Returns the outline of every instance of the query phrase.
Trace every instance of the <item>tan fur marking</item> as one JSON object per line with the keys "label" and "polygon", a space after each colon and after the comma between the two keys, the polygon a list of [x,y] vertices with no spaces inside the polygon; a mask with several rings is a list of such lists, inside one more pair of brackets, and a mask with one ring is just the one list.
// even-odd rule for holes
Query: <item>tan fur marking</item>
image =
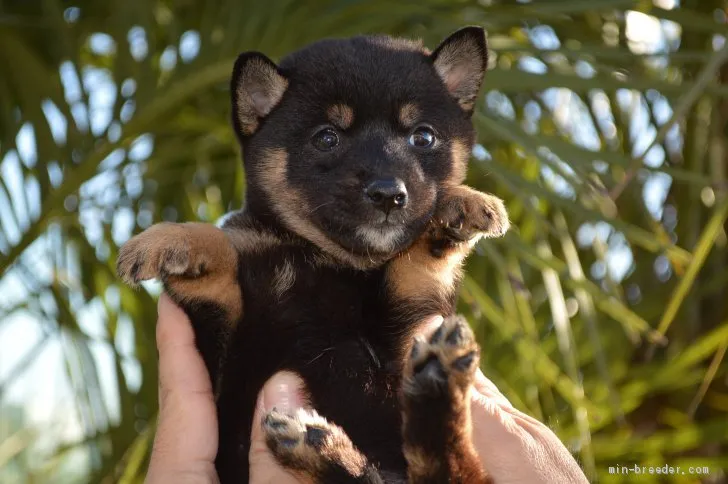
{"label": "tan fur marking", "polygon": [[202,300],[215,302],[225,308],[230,316],[229,319],[230,323],[236,322],[242,314],[242,294],[236,280],[226,277],[209,275],[192,279],[188,279],[183,276],[170,276],[166,282],[174,293],[181,301],[190,300]]}
{"label": "tan fur marking", "polygon": [[223,230],[210,224],[196,223],[175,224],[171,223],[162,223],[153,226],[130,240],[121,248],[117,266],[118,273],[127,283],[135,285],[143,280],[163,278],[170,291],[180,300],[205,300],[219,304],[227,311],[229,323],[235,323],[242,315],[242,297],[237,280],[238,254]]}
{"label": "tan fur marking", "polygon": [[354,121],[354,113],[352,108],[345,104],[337,104],[330,106],[327,110],[327,116],[329,120],[333,125],[342,130],[346,130],[352,126]]}
{"label": "tan fur marking", "polygon": [[393,293],[396,298],[410,300],[428,299],[435,297],[447,299],[454,292],[455,286],[462,274],[462,263],[472,246],[466,245],[459,247],[441,258],[435,258],[430,252],[429,241],[420,239],[409,249],[390,262],[387,269],[388,279],[392,284]]}
{"label": "tan fur marking", "polygon": [[[492,479],[483,468],[477,452],[472,442],[472,424],[470,398],[472,390],[469,385],[465,392],[457,392],[457,396],[453,400],[453,417],[451,425],[453,440],[458,448],[447,454],[448,466],[455,470],[452,474],[470,476],[468,482],[488,484],[493,484]],[[449,393],[454,396],[452,389]],[[450,383],[451,389],[454,383]]]}
{"label": "tan fur marking", "polygon": [[470,155],[470,151],[467,145],[463,140],[456,138],[452,140],[451,145],[452,168],[449,180],[452,185],[458,185],[464,182],[466,175],[468,162]]}
{"label": "tan fur marking", "polygon": [[403,127],[408,128],[412,128],[419,119],[421,115],[420,109],[413,103],[406,103],[400,107],[399,114],[399,121]]}
{"label": "tan fur marking", "polygon": [[231,228],[223,228],[233,246],[240,252],[254,254],[259,253],[267,249],[281,244],[281,241],[275,236],[269,233],[246,228],[229,227]]}
{"label": "tan fur marking", "polygon": [[280,299],[287,291],[291,289],[295,281],[296,274],[293,266],[289,260],[285,260],[282,265],[278,266],[274,269],[273,288],[272,288],[275,295]]}
{"label": "tan fur marking", "polygon": [[[428,228],[410,248],[393,259],[387,267],[387,278],[395,298],[412,301],[427,300],[431,298],[450,298],[462,275],[462,263],[475,245],[483,237],[494,237],[504,235],[509,226],[508,216],[503,202],[492,195],[483,193],[463,185],[442,187],[438,207]],[[457,223],[461,224],[463,234],[467,234],[466,240],[448,249],[438,258],[431,253],[432,241],[442,240],[445,236],[443,229]]]}
{"label": "tan fur marking", "polygon": [[417,482],[435,474],[442,465],[435,455],[426,452],[421,448],[404,444],[403,449],[404,455],[407,461],[407,469],[409,478],[411,483]]}
{"label": "tan fur marking", "polygon": [[244,135],[249,136],[255,133],[259,127],[259,123],[257,117],[253,117],[251,116],[247,117],[243,117],[244,109],[239,109],[238,113],[240,117],[242,131]]}
{"label": "tan fur marking", "polygon": [[322,250],[342,262],[354,268],[363,269],[381,264],[383,261],[355,256],[328,238],[326,234],[309,221],[310,208],[304,197],[294,189],[288,185],[286,178],[287,154],[284,149],[270,149],[261,154],[261,165],[259,169],[260,184],[266,191],[272,200],[274,212],[283,220],[287,227],[301,237],[313,243]]}

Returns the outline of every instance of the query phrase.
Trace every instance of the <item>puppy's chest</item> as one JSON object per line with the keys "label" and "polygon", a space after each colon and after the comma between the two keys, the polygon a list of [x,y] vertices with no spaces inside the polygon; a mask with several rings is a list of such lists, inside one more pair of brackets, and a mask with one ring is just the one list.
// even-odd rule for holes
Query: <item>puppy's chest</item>
{"label": "puppy's chest", "polygon": [[345,372],[347,368],[385,369],[399,343],[389,324],[389,312],[384,286],[383,270],[359,271],[322,264],[303,248],[298,247],[280,246],[261,253],[241,256],[239,278],[245,296],[242,325],[250,338],[262,345],[275,342],[279,347],[283,366],[295,368],[305,365],[335,365],[335,372]]}

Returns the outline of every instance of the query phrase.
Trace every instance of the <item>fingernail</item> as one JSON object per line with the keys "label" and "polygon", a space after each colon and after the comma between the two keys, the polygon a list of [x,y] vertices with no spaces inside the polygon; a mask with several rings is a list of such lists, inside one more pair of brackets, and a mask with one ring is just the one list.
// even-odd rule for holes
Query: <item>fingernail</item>
{"label": "fingernail", "polygon": [[157,307],[158,311],[158,316],[163,315],[161,314],[166,313],[166,317],[170,319],[187,319],[187,316],[183,309],[178,306],[171,298],[168,294],[162,293],[159,298]]}
{"label": "fingernail", "polygon": [[444,318],[440,315],[435,315],[427,318],[423,321],[418,329],[418,333],[427,337],[443,324]]}
{"label": "fingernail", "polygon": [[439,315],[435,315],[425,319],[425,324],[429,325],[438,326],[442,324],[444,320],[443,316]]}
{"label": "fingernail", "polygon": [[303,405],[303,400],[301,394],[302,381],[299,377],[292,373],[288,372],[280,372],[276,374],[264,385],[262,393],[264,410],[267,412],[274,408],[283,413],[290,413]]}

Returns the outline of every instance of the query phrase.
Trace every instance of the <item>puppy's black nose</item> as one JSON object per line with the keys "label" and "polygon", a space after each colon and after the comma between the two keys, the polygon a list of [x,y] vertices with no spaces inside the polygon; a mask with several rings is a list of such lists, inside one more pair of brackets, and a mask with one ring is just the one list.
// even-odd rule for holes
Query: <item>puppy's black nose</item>
{"label": "puppy's black nose", "polygon": [[400,179],[394,178],[376,180],[368,185],[365,190],[366,195],[371,202],[379,209],[387,213],[396,208],[402,208],[406,205],[408,197],[405,185]]}

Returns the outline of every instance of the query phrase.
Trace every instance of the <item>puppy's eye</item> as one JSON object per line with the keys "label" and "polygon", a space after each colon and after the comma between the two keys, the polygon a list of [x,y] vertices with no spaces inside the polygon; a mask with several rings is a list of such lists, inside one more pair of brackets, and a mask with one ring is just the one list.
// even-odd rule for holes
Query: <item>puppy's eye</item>
{"label": "puppy's eye", "polygon": [[339,144],[339,139],[337,134],[335,130],[331,128],[324,128],[317,132],[313,137],[311,142],[314,147],[320,151],[330,151]]}
{"label": "puppy's eye", "polygon": [[427,126],[420,126],[415,128],[408,139],[408,143],[412,146],[420,148],[429,148],[433,146],[436,138],[433,129]]}

